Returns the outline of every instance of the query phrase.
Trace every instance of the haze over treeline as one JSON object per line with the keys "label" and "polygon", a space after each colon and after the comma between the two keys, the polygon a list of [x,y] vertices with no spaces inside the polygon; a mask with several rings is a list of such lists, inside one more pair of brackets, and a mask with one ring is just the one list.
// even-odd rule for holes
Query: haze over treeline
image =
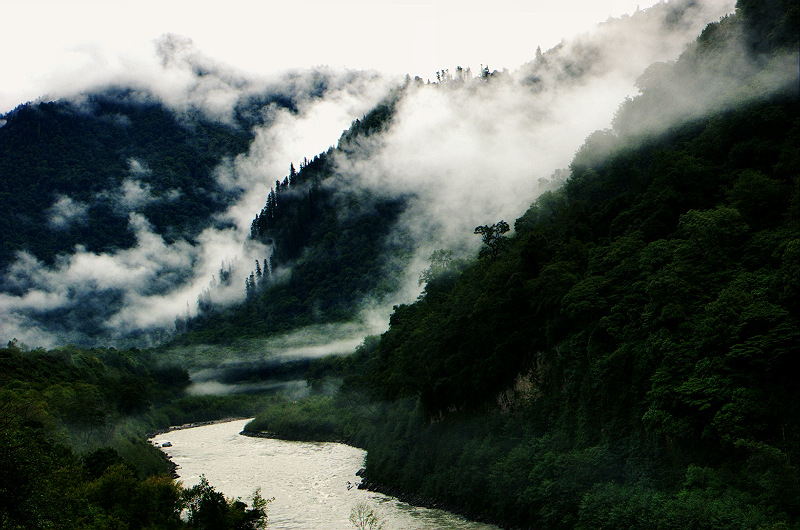
{"label": "haze over treeline", "polygon": [[[404,278],[393,298],[379,302],[362,300],[370,310],[366,328],[384,327],[390,306],[418,295],[417,278],[433,248],[456,247],[463,256],[475,251],[479,241],[470,233],[475,224],[519,216],[539,193],[557,184],[576,149],[592,131],[608,127],[620,102],[636,92],[635,81],[652,62],[674,60],[705,24],[733,9],[725,2],[689,3],[671,2],[606,22],[590,33],[567,40],[551,50],[532,53],[531,62],[516,70],[465,71],[454,65],[442,71],[441,82],[431,86],[375,73],[343,72],[326,69],[294,73],[269,81],[251,79],[201,55],[188,39],[167,35],[156,44],[164,75],[145,79],[122,78],[119,83],[48,105],[30,105],[8,114],[0,133],[11,139],[15,131],[50,116],[40,145],[35,136],[18,139],[43,156],[48,147],[63,149],[55,140],[68,134],[85,134],[84,127],[130,137],[142,128],[136,121],[137,108],[145,104],[184,135],[174,142],[206,146],[204,167],[170,166],[163,142],[149,140],[139,149],[122,149],[111,172],[89,192],[47,183],[48,175],[37,176],[38,196],[31,212],[9,211],[8,226],[25,237],[4,243],[3,334],[38,347],[70,342],[82,344],[153,344],[171,334],[175,317],[195,316],[200,297],[220,308],[244,300],[244,282],[256,261],[270,257],[270,249],[248,237],[252,216],[259,212],[275,180],[283,180],[292,162],[296,167],[336,143],[339,133],[383,98],[396,98],[391,122],[385,129],[332,156],[337,169],[326,185],[350,189],[366,189],[381,195],[414,196],[397,221],[398,233],[412,240],[413,253],[397,266]],[[74,159],[49,159],[50,171],[80,171],[82,162]],[[73,131],[46,129],[54,123],[69,123]],[[19,166],[6,156],[6,174]],[[103,103],[104,97],[119,100],[117,109]],[[237,143],[220,150],[222,137]],[[209,140],[209,127],[214,127],[219,139]],[[180,212],[165,219],[164,210]],[[95,241],[105,229],[105,241]],[[38,247],[23,240],[40,240]]]}

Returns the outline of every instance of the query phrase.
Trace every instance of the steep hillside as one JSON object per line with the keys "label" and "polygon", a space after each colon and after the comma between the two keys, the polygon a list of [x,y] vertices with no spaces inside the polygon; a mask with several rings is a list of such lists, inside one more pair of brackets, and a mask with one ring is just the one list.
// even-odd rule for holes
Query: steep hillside
{"label": "steep hillside", "polygon": [[[475,224],[500,213],[519,216],[537,195],[561,181],[571,156],[597,124],[605,124],[635,78],[653,60],[677,56],[682,46],[703,27],[696,19],[708,16],[702,5],[684,1],[658,5],[601,25],[597,30],[549,49],[515,72],[482,70],[477,76],[462,68],[437,72],[437,83],[408,78],[405,84],[343,134],[336,148],[322,153],[275,184],[251,227],[254,240],[270,246],[244,284],[248,297],[242,307],[220,308],[206,303],[200,315],[179,328],[191,331],[175,344],[224,343],[238,337],[255,337],[306,325],[355,319],[364,310],[378,307],[384,320],[393,304],[413,300],[419,292],[417,277],[431,251],[447,243],[457,258],[467,258],[478,250],[470,232]],[[580,104],[594,99],[611,101],[582,113]],[[620,57],[635,42],[638,56],[623,62]],[[551,138],[565,139],[550,146]]]}
{"label": "steep hillside", "polygon": [[[402,81],[372,72],[338,72],[325,68],[288,73],[271,80],[250,78],[191,51],[190,42],[166,35],[160,47],[165,78],[133,80],[97,93],[76,95],[69,101],[23,105],[0,120],[1,228],[0,335],[49,348],[61,344],[147,346],[167,341],[175,332],[191,331],[180,343],[223,343],[237,337],[254,337],[309,324],[346,321],[370,313],[362,321],[385,323],[393,303],[412,301],[420,291],[416,281],[425,259],[436,249],[448,245],[460,259],[476,253],[478,244],[470,235],[473,225],[501,217],[518,217],[535,197],[563,180],[570,157],[592,130],[605,126],[641,71],[654,61],[673,59],[705,23],[725,12],[720,4],[679,0],[614,19],[540,54],[518,71],[440,71],[433,85],[416,78],[345,133],[336,149],[326,149],[354,117],[364,114]],[[298,169],[269,190],[293,160]],[[299,164],[304,154],[319,153],[313,160]]]}
{"label": "steep hillside", "polygon": [[[642,78],[642,94],[620,107],[613,129],[592,135],[572,161],[571,176],[563,188],[543,194],[515,224],[511,235],[501,222],[475,228],[486,249],[479,260],[459,274],[440,253],[433,256],[423,297],[415,303],[396,307],[387,332],[335,366],[346,382],[338,398],[315,403],[328,437],[342,436],[367,448],[367,476],[370,486],[452,506],[513,526],[557,528],[725,528],[796,527],[800,521],[797,461],[800,457],[800,394],[791,367],[800,350],[800,155],[800,105],[797,64],[797,8],[787,2],[740,3],[737,13],[709,27],[676,63],[656,66]],[[248,428],[295,432],[310,412],[295,410],[284,415],[268,411]],[[716,79],[715,92],[699,105],[687,105],[686,91]]]}
{"label": "steep hillside", "polygon": [[[396,438],[388,426],[369,443],[368,474],[378,483],[397,485],[457,504],[482,505],[488,513],[525,525],[619,524],[627,518],[645,527],[649,518],[664,526],[673,508],[704,528],[713,526],[709,516],[749,526],[783,513],[796,523],[798,490],[791,477],[797,474],[800,396],[790,368],[800,345],[798,174],[797,149],[800,102],[792,97],[695,123],[652,145],[613,156],[600,164],[578,167],[563,191],[545,194],[518,223],[498,258],[486,257],[455,280],[446,277],[429,283],[423,301],[396,309],[389,330],[365,361],[366,374],[354,377],[355,384],[387,399],[416,398],[420,404],[418,423]],[[652,504],[674,493],[673,506],[660,511]],[[704,514],[694,510],[716,498],[728,498]],[[730,156],[750,149],[755,141],[762,147],[746,157]],[[508,489],[516,494],[500,503]]]}

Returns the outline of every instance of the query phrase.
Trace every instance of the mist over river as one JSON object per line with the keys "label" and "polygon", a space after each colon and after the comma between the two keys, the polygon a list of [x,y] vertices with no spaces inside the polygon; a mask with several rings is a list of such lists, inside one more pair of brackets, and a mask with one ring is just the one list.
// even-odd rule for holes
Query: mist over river
{"label": "mist over river", "polygon": [[406,529],[492,529],[497,527],[466,520],[452,513],[412,506],[385,495],[356,489],[360,478],[355,474],[363,465],[366,451],[338,443],[311,443],[247,437],[239,434],[250,419],[227,422],[173,431],[155,436],[152,441],[160,446],[168,441],[173,445],[162,449],[178,467],[177,472],[186,487],[199,483],[200,475],[204,475],[213,487],[227,496],[247,498],[259,487],[264,498],[275,498],[268,506],[269,529],[343,529],[354,528],[349,521],[350,512],[359,502],[366,501],[384,523],[383,530]]}

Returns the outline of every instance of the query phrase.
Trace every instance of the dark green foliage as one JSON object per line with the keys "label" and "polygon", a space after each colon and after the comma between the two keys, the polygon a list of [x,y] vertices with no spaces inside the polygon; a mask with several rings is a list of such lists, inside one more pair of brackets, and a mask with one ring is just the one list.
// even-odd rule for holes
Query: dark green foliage
{"label": "dark green foliage", "polygon": [[187,506],[189,527],[206,530],[228,529],[245,530],[253,530],[266,528],[267,522],[266,506],[270,501],[263,499],[258,491],[254,493],[252,501],[253,507],[248,509],[247,504],[238,499],[227,499],[221,492],[217,492],[202,475],[200,483],[183,492],[184,501]]}
{"label": "dark green foliage", "polygon": [[[396,307],[389,330],[363,360],[364,374],[347,383],[386,399],[419,399],[420,408],[365,429],[369,476],[375,483],[433,498],[520,526],[589,527],[744,528],[798,522],[797,462],[800,457],[800,397],[791,366],[800,352],[800,313],[797,306],[798,190],[799,101],[785,98],[696,122],[638,150],[624,150],[597,163],[573,166],[573,176],[563,190],[543,195],[516,224],[516,233],[496,260],[481,260],[443,288],[432,290],[414,305]],[[732,156],[756,141],[766,151],[758,156]]]}
{"label": "dark green foliage", "polygon": [[[5,528],[106,528],[124,525],[129,528],[144,528],[156,525],[161,528],[181,528],[179,489],[166,474],[167,468],[164,458],[148,444],[131,440],[109,438],[109,428],[120,412],[113,394],[116,383],[121,376],[148,385],[147,361],[139,361],[129,352],[95,350],[87,352],[71,349],[49,352],[25,352],[14,346],[0,350],[3,377],[0,382],[3,403],[0,407],[0,456],[3,462],[0,474],[0,520]],[[75,447],[99,447],[80,458],[66,443],[69,439]],[[179,389],[150,388],[147,395],[163,397]],[[120,450],[98,444],[113,442]]]}
{"label": "dark green foliage", "polygon": [[[0,350],[0,368],[4,376],[0,379],[0,386],[12,401],[33,409],[46,411],[47,422],[63,427],[70,443],[81,451],[94,450],[110,444],[127,459],[134,461],[137,468],[154,472],[165,469],[161,455],[139,439],[146,430],[170,425],[154,425],[148,415],[152,412],[153,404],[167,402],[180,396],[189,383],[187,371],[174,365],[161,365],[152,353],[138,350],[95,349],[83,350],[70,346],[56,350],[46,351],[42,350],[26,351],[13,344]],[[142,423],[138,431],[125,431],[121,426],[136,417]]]}
{"label": "dark green foliage", "polygon": [[[742,34],[750,45],[743,59],[766,69],[772,53],[797,43],[797,5],[781,0],[738,3],[739,13],[709,26],[676,65],[654,65],[641,79],[643,94],[620,107],[613,130],[593,134],[573,160],[571,177],[562,189],[542,195],[520,219],[500,250],[466,268],[452,267],[447,252],[434,254],[420,301],[396,307],[385,335],[367,340],[352,357],[316,361],[303,367],[314,389],[325,388],[325,377],[344,382],[341,392],[296,402],[274,396],[252,405],[266,408],[246,429],[290,438],[344,440],[367,449],[367,481],[374,487],[415,496],[517,527],[570,528],[783,528],[799,526],[800,392],[795,380],[795,359],[800,353],[800,104],[796,91],[776,93],[744,105],[743,95],[759,87],[759,80],[745,79],[721,88],[729,103],[710,116],[684,113],[670,87],[703,86],[691,73],[732,71]],[[4,525],[66,520],[90,502],[107,521],[135,520],[129,509],[138,487],[124,451],[95,450],[82,460],[45,435],[62,423],[91,441],[115,415],[143,414],[154,401],[152,381],[171,382],[178,389],[187,380],[172,368],[159,372],[111,350],[95,355],[37,351],[27,359],[12,348],[1,351],[4,413],[18,420],[2,429]],[[275,244],[274,262],[254,273],[247,304],[228,313],[198,318],[185,341],[220,341],[350,316],[359,297],[388,289],[391,268],[381,259],[389,230],[404,203],[354,192],[334,193],[320,184],[336,176],[328,152],[277,184],[253,225],[253,236]],[[244,409],[236,396],[179,398],[157,412],[159,421],[208,418]],[[231,514],[240,521],[251,512],[201,482],[188,496],[197,501],[191,524],[221,527]],[[382,106],[343,136],[339,148],[354,154],[360,137],[386,126],[392,108]],[[273,284],[262,279],[291,265],[292,277]],[[174,506],[169,488],[151,496],[158,506]],[[478,234],[503,235],[508,226],[487,226]],[[113,396],[104,391],[112,383],[125,391]],[[83,494],[67,485],[90,481]],[[39,483],[51,493],[34,498]]]}
{"label": "dark green foliage", "polygon": [[[430,283],[418,303],[396,307],[387,332],[351,357],[356,368],[339,368],[346,384],[340,396],[311,406],[328,425],[368,450],[367,477],[373,486],[431,499],[515,526],[532,527],[731,528],[794,527],[800,524],[798,465],[800,458],[800,392],[793,378],[794,359],[800,354],[799,260],[800,222],[800,103],[795,92],[783,93],[710,116],[685,118],[661,134],[634,138],[639,112],[657,100],[657,89],[647,88],[642,98],[622,106],[614,131],[593,136],[573,160],[571,177],[562,190],[545,193],[515,225],[516,231],[493,260],[479,260],[455,278]],[[673,67],[679,70],[706,53],[709,42],[724,48],[735,33],[729,26],[744,24],[761,32],[776,20],[743,19],[750,9],[767,12],[754,4],[704,34],[695,50]],[[383,404],[363,405],[352,418],[343,404],[358,391],[367,392]],[[289,430],[277,417],[264,416],[264,425]],[[776,28],[772,48],[783,38]]]}
{"label": "dark green foliage", "polygon": [[[212,498],[213,489],[206,481],[202,497],[197,499],[197,487],[184,491],[166,473],[141,478],[110,449],[96,451],[79,460],[69,448],[53,441],[42,428],[25,424],[30,422],[19,416],[10,421],[4,413],[0,437],[0,457],[4,458],[0,471],[0,520],[4,529],[85,528],[128,528],[132,529],[155,528],[207,528],[222,529],[263,528],[266,521],[266,502],[259,496],[254,497],[252,509],[239,500],[229,500],[218,494]],[[180,512],[187,503],[192,510],[189,525],[180,520]],[[204,521],[213,521],[212,525],[203,525]]]}
{"label": "dark green foliage", "polygon": [[[187,421],[213,420],[265,407],[265,397],[178,398],[188,384],[188,373],[175,365],[162,365],[150,352],[107,349],[80,350],[71,346],[51,351],[27,351],[13,343],[0,350],[0,524],[4,529],[73,528],[262,528],[266,520],[266,501],[257,494],[250,508],[238,499],[227,499],[205,482],[202,487],[183,491],[168,474],[171,470],[165,455],[144,440],[145,431]],[[180,511],[188,504],[194,508],[188,525],[179,519]]]}
{"label": "dark green foliage", "polygon": [[397,92],[386,100],[375,107],[360,120],[355,120],[351,126],[341,137],[338,144],[339,149],[346,151],[350,151],[360,140],[376,133],[386,130],[390,124],[394,113],[394,108],[399,98]]}
{"label": "dark green foliage", "polygon": [[753,50],[764,53],[782,47],[796,47],[800,38],[800,6],[791,0],[737,0],[736,6],[739,11],[745,15],[745,25],[749,42]]}
{"label": "dark green foliage", "polygon": [[278,398],[271,393],[267,392],[260,395],[246,393],[223,395],[210,395],[186,396],[171,401],[158,407],[151,415],[154,424],[161,427],[240,417],[252,417],[264,409],[272,406]]}
{"label": "dark green foliage", "polygon": [[482,241],[485,246],[480,251],[480,256],[488,256],[495,260],[507,242],[507,238],[504,234],[510,230],[510,225],[506,222],[501,220],[497,223],[490,225],[477,226],[473,232],[477,235],[481,235]]}
{"label": "dark green foliage", "polygon": [[251,237],[274,245],[272,263],[286,263],[297,258],[300,252],[308,243],[313,227],[319,224],[319,218],[323,213],[325,200],[330,200],[329,193],[323,193],[320,187],[321,182],[333,175],[334,170],[331,161],[332,153],[328,152],[317,156],[312,161],[302,165],[299,173],[295,172],[292,164],[290,174],[282,181],[276,181],[276,185],[269,193],[266,204],[252,224]]}
{"label": "dark green foliage", "polygon": [[122,464],[124,461],[116,450],[110,447],[102,447],[83,456],[81,460],[84,469],[88,477],[94,479],[98,478],[103,475],[107,469],[113,465]]}
{"label": "dark green foliage", "polygon": [[347,424],[356,418],[355,411],[347,412],[341,401],[328,397],[314,396],[300,401],[294,401],[284,398],[276,398],[269,407],[259,412],[255,419],[246,425],[245,432],[252,433],[265,433],[289,440],[312,441],[342,441],[346,439],[345,433],[352,430],[352,425],[348,428]]}

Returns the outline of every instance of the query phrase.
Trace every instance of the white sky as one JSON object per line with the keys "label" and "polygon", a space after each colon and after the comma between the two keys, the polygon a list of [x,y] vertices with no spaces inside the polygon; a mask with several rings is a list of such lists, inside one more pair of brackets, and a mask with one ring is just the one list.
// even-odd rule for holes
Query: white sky
{"label": "white sky", "polygon": [[0,0],[0,113],[60,87],[123,73],[134,63],[154,61],[153,41],[166,32],[191,38],[199,52],[249,73],[268,74],[289,69],[323,65],[376,70],[433,79],[437,69],[469,66],[476,72],[482,63],[494,69],[514,68],[533,58],[537,44],[547,51],[564,37],[587,30],[600,21],[654,5],[654,0],[354,0],[340,3],[306,0],[279,3],[272,0],[227,0],[213,3],[194,0],[92,0],[81,2],[59,0]]}

